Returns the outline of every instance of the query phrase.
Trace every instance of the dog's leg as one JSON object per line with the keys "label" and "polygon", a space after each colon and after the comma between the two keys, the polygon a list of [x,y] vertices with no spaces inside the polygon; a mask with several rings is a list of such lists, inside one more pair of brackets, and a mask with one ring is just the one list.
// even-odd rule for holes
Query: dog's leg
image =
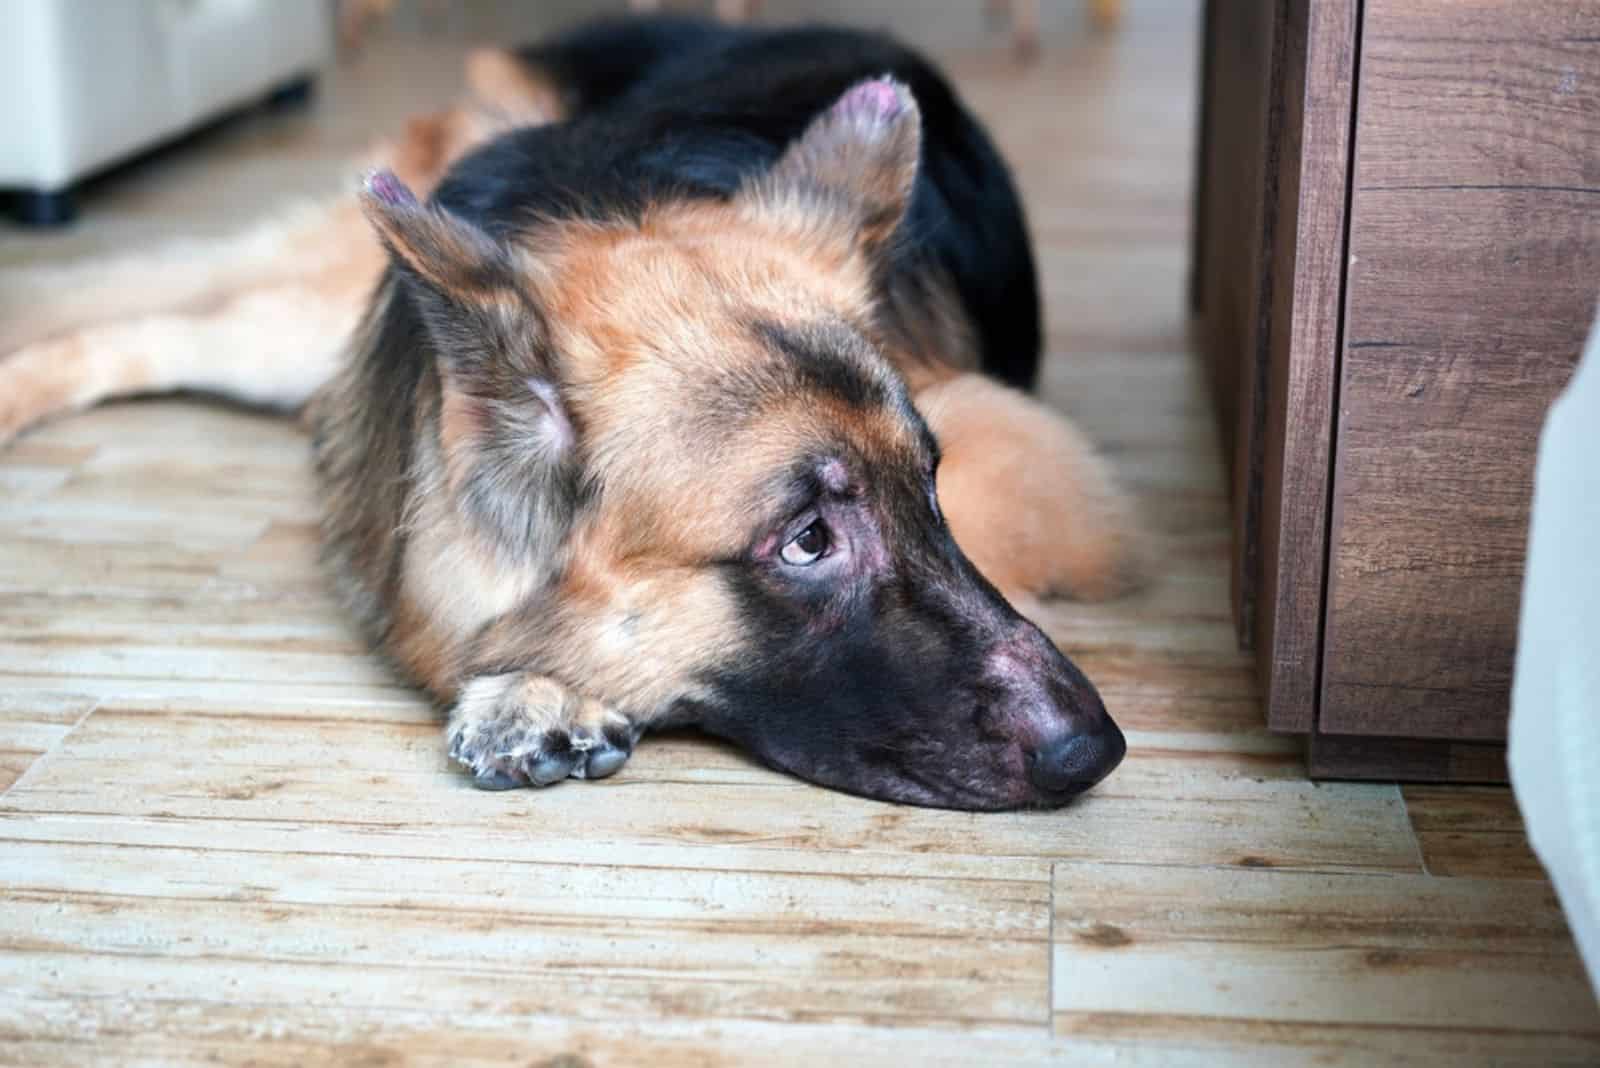
{"label": "dog's leg", "polygon": [[340,355],[361,314],[365,287],[277,286],[245,294],[206,314],[147,316],[72,333],[28,347],[0,360],[0,442],[52,415],[83,408],[113,397],[185,389],[206,391],[245,402],[286,409],[297,408],[336,371]]}
{"label": "dog's leg", "polygon": [[639,733],[632,723],[617,711],[591,699],[580,697],[547,677],[527,672],[477,676],[462,686],[450,716],[447,735],[450,756],[473,772],[478,787],[492,789],[548,785],[566,778],[602,778],[615,772],[630,755]]}
{"label": "dog's leg", "polygon": [[940,380],[917,391],[915,401],[941,444],[942,461],[937,478],[938,499],[957,542],[983,574],[1014,602],[1063,595],[1085,600],[1108,599],[1128,590],[1137,578],[1139,551],[1132,506],[1088,441],[1064,416],[1030,397],[977,374],[962,374]]}

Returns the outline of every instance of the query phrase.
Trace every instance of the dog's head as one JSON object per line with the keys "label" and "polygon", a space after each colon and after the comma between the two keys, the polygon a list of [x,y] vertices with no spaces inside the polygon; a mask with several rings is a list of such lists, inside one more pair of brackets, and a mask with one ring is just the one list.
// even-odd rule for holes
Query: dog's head
{"label": "dog's head", "polygon": [[774,165],[728,200],[668,203],[629,223],[537,222],[505,242],[438,208],[419,204],[388,175],[370,179],[365,201],[438,350],[441,385],[437,432],[449,492],[507,569],[538,555],[552,578],[521,609],[486,626],[464,658],[479,669],[533,668],[645,721],[696,723],[807,779],[872,797],[968,809],[1059,804],[1102,778],[1122,758],[1123,740],[1087,679],[979,574],[952,539],[934,494],[939,448],[883,351],[878,281],[916,178],[920,134],[917,107],[903,85],[880,79],[857,86],[817,119]]}

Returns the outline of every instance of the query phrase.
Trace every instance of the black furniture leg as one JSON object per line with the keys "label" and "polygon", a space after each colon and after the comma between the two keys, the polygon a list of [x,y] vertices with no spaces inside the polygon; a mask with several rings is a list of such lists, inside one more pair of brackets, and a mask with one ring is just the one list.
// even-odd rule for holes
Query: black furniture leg
{"label": "black furniture leg", "polygon": [[21,189],[13,191],[7,199],[10,214],[19,222],[29,226],[46,227],[62,226],[72,222],[76,215],[76,199],[72,187],[58,190]]}
{"label": "black furniture leg", "polygon": [[293,110],[308,106],[314,96],[315,78],[309,74],[280,85],[268,94],[265,101],[267,108],[274,110]]}

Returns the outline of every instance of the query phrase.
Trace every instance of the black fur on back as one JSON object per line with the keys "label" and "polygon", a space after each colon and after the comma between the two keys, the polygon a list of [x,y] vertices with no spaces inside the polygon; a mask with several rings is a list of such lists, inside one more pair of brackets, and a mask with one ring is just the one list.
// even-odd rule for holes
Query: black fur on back
{"label": "black fur on back", "polygon": [[921,294],[927,275],[940,273],[952,282],[977,337],[983,369],[1007,383],[1026,388],[1034,383],[1041,344],[1036,276],[1021,204],[1006,166],[984,132],[930,63],[882,35],[827,28],[753,29],[682,17],[663,16],[598,21],[522,53],[561,85],[573,110],[567,122],[512,132],[461,161],[435,193],[436,201],[496,234],[509,233],[537,217],[625,218],[669,197],[730,197],[744,177],[768,167],[809,122],[859,80],[890,73],[910,86],[924,117],[921,169],[886,282],[890,288]]}

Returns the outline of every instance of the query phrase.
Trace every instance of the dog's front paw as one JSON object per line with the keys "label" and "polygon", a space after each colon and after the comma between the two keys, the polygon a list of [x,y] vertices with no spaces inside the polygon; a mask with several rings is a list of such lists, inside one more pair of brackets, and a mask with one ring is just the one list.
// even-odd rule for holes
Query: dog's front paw
{"label": "dog's front paw", "polygon": [[495,790],[527,786],[544,786],[569,778],[601,778],[616,772],[630,755],[638,734],[626,717],[599,702],[578,696],[547,677],[529,674],[505,674],[473,678],[462,689],[450,716],[447,734],[450,756],[470,770],[478,787]]}

